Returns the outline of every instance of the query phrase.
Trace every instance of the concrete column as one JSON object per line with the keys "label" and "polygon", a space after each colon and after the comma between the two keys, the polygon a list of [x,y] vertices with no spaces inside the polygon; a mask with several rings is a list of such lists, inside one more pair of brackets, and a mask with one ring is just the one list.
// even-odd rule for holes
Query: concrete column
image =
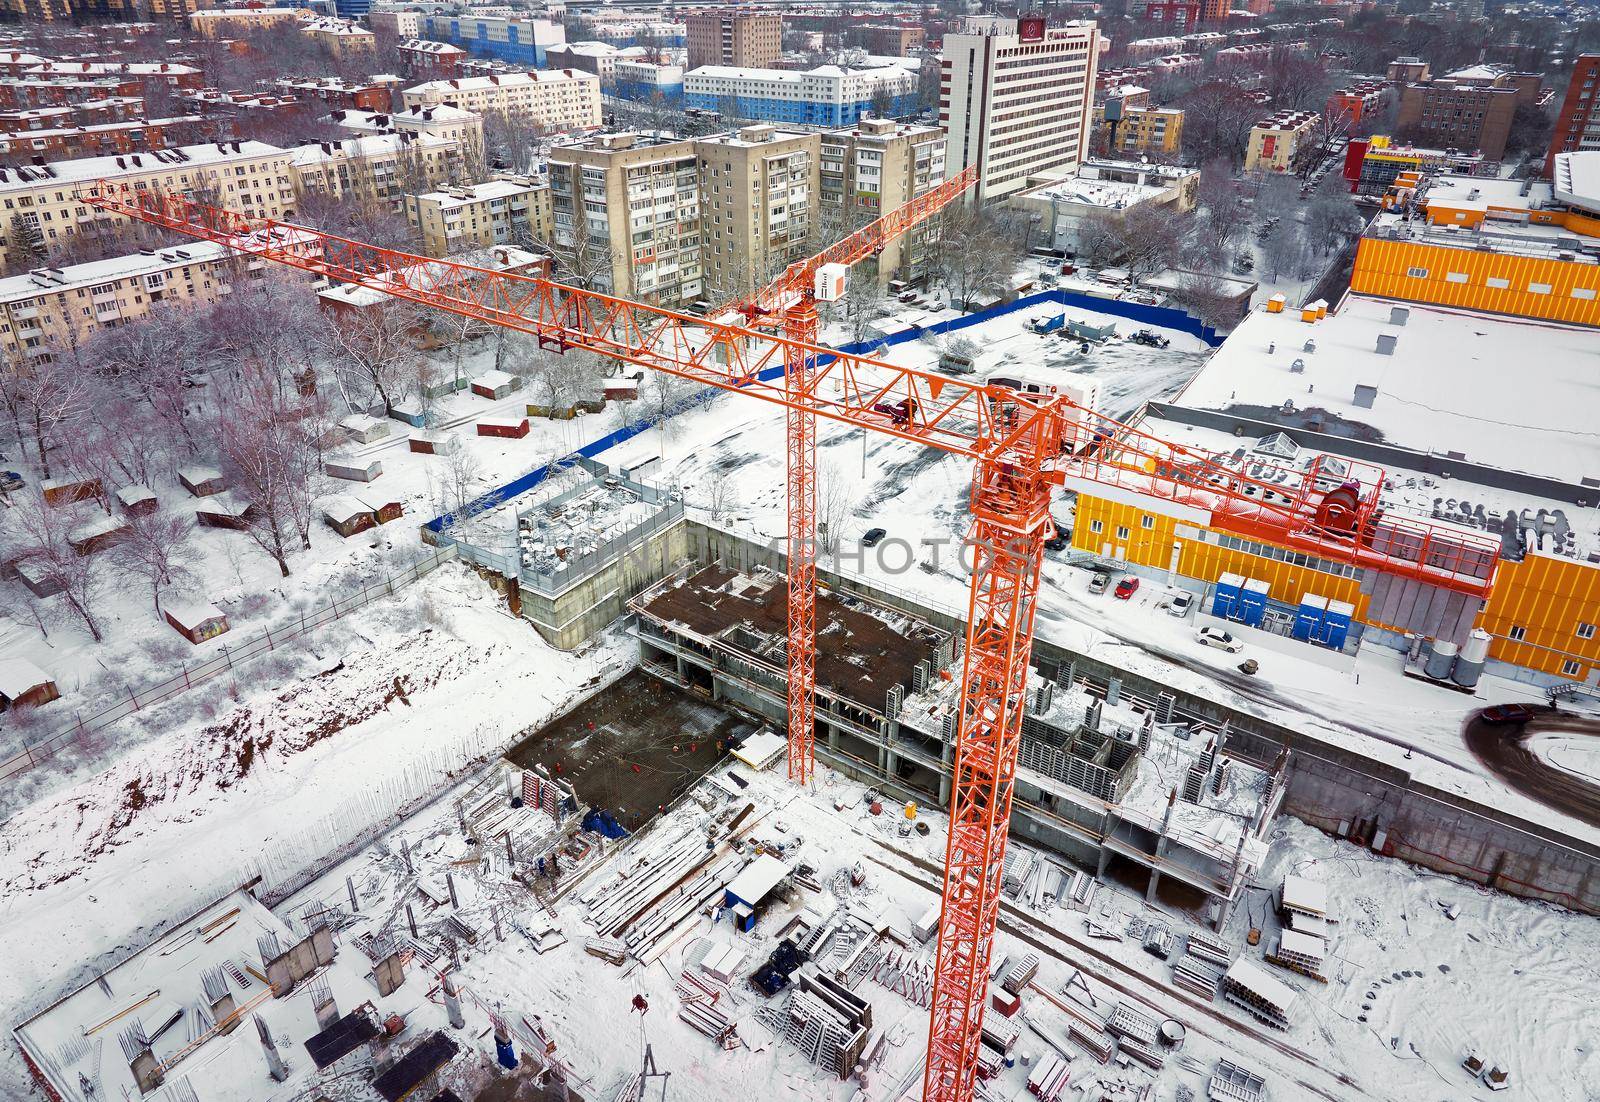
{"label": "concrete column", "polygon": [[941,765],[939,785],[939,802],[942,807],[948,808],[951,797],[952,780],[951,773],[953,766],[953,748],[949,742],[942,742],[940,755]]}
{"label": "concrete column", "polygon": [[1160,881],[1160,874],[1156,869],[1152,868],[1145,898],[1147,904],[1154,905]]}

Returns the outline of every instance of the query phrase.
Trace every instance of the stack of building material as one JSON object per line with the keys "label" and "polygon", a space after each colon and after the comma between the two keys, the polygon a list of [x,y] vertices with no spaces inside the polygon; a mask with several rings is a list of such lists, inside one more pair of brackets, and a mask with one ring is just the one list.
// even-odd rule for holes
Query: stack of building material
{"label": "stack of building material", "polygon": [[813,1063],[844,1078],[852,1073],[864,1048],[870,1026],[870,1006],[845,992],[842,999],[839,992],[828,987],[826,977],[802,973],[800,988],[793,993],[778,1025],[778,1032]]}
{"label": "stack of building material", "polygon": [[977,1070],[978,1078],[983,1081],[991,1080],[999,1076],[1004,1067],[1005,1054],[986,1043],[981,1043],[978,1050],[977,1063]]}
{"label": "stack of building material", "polygon": [[1270,962],[1326,983],[1323,970],[1327,947],[1322,938],[1292,930],[1283,930],[1280,935],[1275,952],[1267,958]]}
{"label": "stack of building material", "polygon": [[1223,977],[1223,993],[1226,1000],[1242,1008],[1264,1023],[1277,1028],[1286,1030],[1291,1026],[1290,1015],[1297,1003],[1297,992],[1274,978],[1252,961],[1242,958],[1233,963]]}
{"label": "stack of building material", "polygon": [[719,984],[729,984],[746,959],[746,952],[735,945],[719,942],[713,945],[700,962],[700,968]]}
{"label": "stack of building material", "polygon": [[1215,997],[1221,972],[1205,960],[1185,955],[1174,962],[1172,979],[1175,985],[1200,995],[1208,1000]]}
{"label": "stack of building material", "polygon": [[917,960],[898,950],[891,950],[882,958],[872,977],[881,985],[905,997],[914,1004],[925,1009],[930,1006],[933,975],[932,965],[924,960]]}
{"label": "stack of building material", "polygon": [[1262,1102],[1264,1096],[1265,1080],[1254,1072],[1221,1059],[1207,1084],[1208,1098],[1215,1102]]}
{"label": "stack of building material", "polygon": [[1017,846],[1008,847],[1004,857],[1002,877],[1002,889],[1006,894],[1014,896],[1018,894],[1034,868],[1035,856],[1033,852]]}
{"label": "stack of building material", "polygon": [[1019,960],[1007,963],[1000,979],[1000,986],[1006,991],[1012,994],[1020,994],[1034,979],[1040,967],[1040,957],[1035,953],[1031,952]]}
{"label": "stack of building material", "polygon": [[1323,882],[1292,874],[1286,876],[1280,888],[1278,904],[1280,914],[1287,918],[1296,914],[1313,918],[1326,919],[1328,915],[1327,887]]}
{"label": "stack of building material", "polygon": [[1118,1037],[1145,1044],[1154,1044],[1157,1038],[1159,1027],[1159,1020],[1130,1003],[1120,1003],[1114,1010],[1107,1024],[1107,1029]]}
{"label": "stack of building material", "polygon": [[983,1042],[997,1049],[1003,1054],[1010,1054],[1021,1034],[1020,1028],[1013,1022],[1003,1017],[994,1015],[985,1015],[981,1026]]}
{"label": "stack of building material", "polygon": [[1154,1071],[1159,1072],[1164,1066],[1165,1058],[1159,1051],[1152,1047],[1129,1039],[1124,1039],[1119,1042],[1118,1050],[1120,1054],[1140,1063]]}
{"label": "stack of building material", "polygon": [[737,1042],[734,1038],[735,1025],[725,1012],[713,1004],[701,1002],[686,1002],[680,1008],[677,1016],[688,1025],[727,1048],[735,1047]]}
{"label": "stack of building material", "polygon": [[1189,934],[1185,948],[1186,953],[1203,961],[1225,968],[1232,962],[1231,948],[1220,938],[1197,929]]}
{"label": "stack of building material", "polygon": [[1090,908],[1098,883],[1093,875],[1079,871],[1074,873],[1068,896],[1068,905],[1071,909],[1087,913]]}
{"label": "stack of building material", "polygon": [[627,956],[627,951],[625,943],[616,939],[600,938],[590,938],[585,940],[585,951],[590,955],[597,957],[615,965],[623,964]]}
{"label": "stack of building material", "polygon": [[1027,1090],[1045,1102],[1052,1102],[1061,1097],[1067,1088],[1071,1070],[1068,1061],[1053,1053],[1047,1053],[1036,1065],[1027,1079]]}

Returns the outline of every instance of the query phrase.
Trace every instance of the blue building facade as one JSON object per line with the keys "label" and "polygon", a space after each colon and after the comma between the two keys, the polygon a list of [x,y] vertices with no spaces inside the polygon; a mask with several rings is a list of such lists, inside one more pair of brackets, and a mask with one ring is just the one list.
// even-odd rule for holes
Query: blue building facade
{"label": "blue building facade", "polygon": [[[564,36],[556,36],[539,42],[535,24],[528,21],[439,15],[428,15],[421,22],[421,38],[449,42],[467,51],[471,56],[489,58],[529,69],[542,68],[546,63],[546,46],[560,42]],[[350,0],[365,7],[370,0]]]}
{"label": "blue building facade", "polygon": [[[875,115],[870,99],[841,103],[735,95],[733,101],[735,114],[742,119],[831,127],[854,126],[863,117]],[[710,111],[720,111],[728,97],[694,92],[684,92],[684,106]],[[913,114],[918,110],[916,94],[890,97],[890,114],[894,116]]]}

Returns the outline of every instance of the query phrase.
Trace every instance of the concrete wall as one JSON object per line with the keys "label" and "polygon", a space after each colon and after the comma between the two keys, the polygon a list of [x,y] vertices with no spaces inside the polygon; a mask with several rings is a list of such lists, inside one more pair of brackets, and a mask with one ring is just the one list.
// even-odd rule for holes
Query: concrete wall
{"label": "concrete wall", "polygon": [[638,545],[625,551],[618,559],[554,598],[527,587],[521,587],[521,613],[534,624],[543,638],[559,649],[570,650],[578,647],[625,614],[627,601],[666,576],[689,555],[686,525],[681,522],[651,534]]}
{"label": "concrete wall", "polygon": [[[1559,830],[1418,780],[1407,771],[1364,756],[1309,732],[1249,715],[1219,701],[1173,689],[1153,679],[1077,653],[1041,637],[1034,644],[1034,665],[1048,676],[1070,662],[1076,677],[1100,687],[1117,678],[1122,693],[1153,700],[1165,691],[1175,698],[1173,717],[1216,729],[1228,724],[1227,751],[1268,768],[1285,749],[1289,753],[1284,811],[1324,830],[1369,841],[1382,831],[1382,852],[1422,866],[1499,888],[1511,894],[1550,901],[1587,913],[1600,914],[1600,848],[1565,836]],[[782,571],[784,557],[775,550],[692,520],[685,522],[688,553],[700,562],[717,559],[739,568],[762,564]],[[895,606],[964,637],[964,623],[955,613],[818,568],[819,581],[840,591],[861,593],[884,605]]]}

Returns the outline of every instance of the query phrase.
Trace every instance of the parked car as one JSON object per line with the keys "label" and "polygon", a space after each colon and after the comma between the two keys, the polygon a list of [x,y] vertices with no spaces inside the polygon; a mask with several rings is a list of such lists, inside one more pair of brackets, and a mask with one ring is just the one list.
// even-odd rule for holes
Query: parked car
{"label": "parked car", "polygon": [[1522,724],[1533,718],[1539,710],[1533,706],[1521,703],[1507,703],[1486,708],[1480,714],[1481,721],[1490,725],[1503,725]]}
{"label": "parked car", "polygon": [[1140,583],[1139,578],[1130,576],[1122,579],[1117,585],[1114,592],[1114,597],[1124,600],[1130,599],[1138,590]]}
{"label": "parked car", "polygon": [[0,471],[0,492],[8,492],[20,489],[25,485],[24,478],[16,471]]}
{"label": "parked car", "polygon": [[1244,642],[1225,630],[1213,626],[1206,626],[1199,629],[1196,637],[1198,642],[1231,653],[1242,651]]}
{"label": "parked car", "polygon": [[1102,570],[1094,573],[1091,578],[1088,587],[1090,594],[1101,594],[1108,588],[1111,582],[1111,573]]}
{"label": "parked car", "polygon": [[1065,549],[1070,546],[1070,536],[1059,531],[1045,541],[1045,549],[1052,551],[1060,551]]}
{"label": "parked car", "polygon": [[887,534],[886,530],[880,527],[875,527],[866,531],[862,538],[862,545],[869,548],[875,546],[885,538]]}
{"label": "parked car", "polygon": [[1194,604],[1194,594],[1187,591],[1181,591],[1173,595],[1167,607],[1169,614],[1180,618],[1186,616]]}

